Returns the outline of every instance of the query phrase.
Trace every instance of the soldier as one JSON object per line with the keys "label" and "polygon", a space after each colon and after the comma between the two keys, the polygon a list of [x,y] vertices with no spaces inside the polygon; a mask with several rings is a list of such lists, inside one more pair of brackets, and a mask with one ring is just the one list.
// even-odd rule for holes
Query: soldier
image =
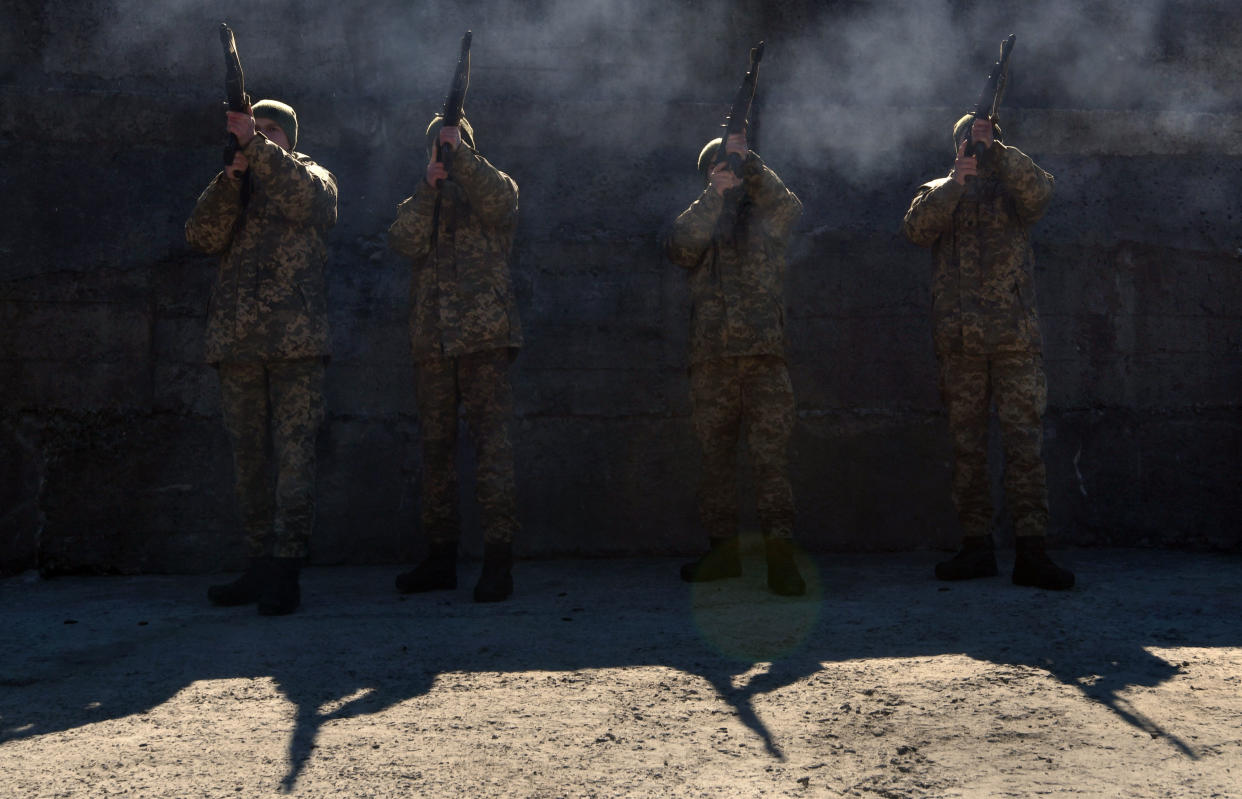
{"label": "soldier", "polygon": [[[1074,574],[1054,564],[1045,551],[1048,504],[1042,453],[1042,419],[1047,397],[1033,279],[1033,256],[1029,238],[1030,227],[1041,218],[1051,197],[1054,179],[1021,151],[1001,142],[1001,130],[990,121],[967,115],[957,121],[953,133],[957,156],[949,176],[922,185],[904,218],[904,232],[914,244],[933,248],[933,331],[940,372],[940,389],[947,408],[954,447],[953,496],[964,535],[960,553],[936,566],[935,574],[944,581],[997,575],[997,569],[990,527],[993,514],[987,466],[987,445],[990,404],[996,405],[1004,446],[1004,485],[1017,537],[1013,579],[1014,584],[1064,590],[1074,586]],[[982,159],[966,154],[968,143],[981,142],[986,146]]]}
{"label": "soldier", "polygon": [[[401,203],[388,235],[391,248],[414,261],[411,288],[411,340],[416,369],[416,393],[423,440],[422,523],[429,544],[428,555],[417,567],[396,577],[396,590],[406,593],[455,588],[459,530],[455,458],[459,405],[463,410],[477,453],[476,483],[485,543],[483,571],[474,589],[475,602],[502,601],[512,593],[512,539],[518,529],[510,422],[513,398],[508,368],[523,340],[507,261],[519,212],[517,184],[478,153],[470,123],[463,117],[458,126],[445,126],[437,115],[425,131],[430,160],[414,194]],[[442,147],[452,151],[451,175],[437,155]]]}
{"label": "soldier", "polygon": [[[795,419],[794,396],[785,360],[784,309],[785,252],[793,226],[801,214],[801,202],[747,145],[744,133],[729,135],[725,150],[744,159],[741,179],[716,158],[721,139],[712,140],[702,149],[697,165],[707,184],[702,194],[677,218],[665,247],[671,262],[688,270],[693,307],[690,338],[690,374],[693,423],[702,448],[703,466],[698,495],[700,518],[709,535],[710,550],[695,562],[682,565],[681,578],[692,583],[740,576],[736,498],[736,466],[739,435],[745,431],[752,460],[759,522],[765,541],[768,588],[780,595],[802,595],[806,587],[793,558],[794,499],[787,473],[787,450]],[[723,213],[729,191],[741,192],[737,214]]]}
{"label": "soldier", "polygon": [[232,164],[216,176],[201,195],[186,225],[186,239],[193,248],[222,257],[208,312],[205,358],[219,370],[224,421],[233,447],[237,493],[250,563],[238,580],[209,588],[208,598],[216,605],[258,604],[259,614],[280,615],[294,611],[300,602],[299,569],[307,554],[314,513],[315,441],[323,415],[322,383],[329,342],[324,273],[326,232],[337,220],[337,186],[332,174],[295,149],[299,132],[295,109],[272,99],[254,103],[250,113],[227,112],[227,128],[240,145]]}

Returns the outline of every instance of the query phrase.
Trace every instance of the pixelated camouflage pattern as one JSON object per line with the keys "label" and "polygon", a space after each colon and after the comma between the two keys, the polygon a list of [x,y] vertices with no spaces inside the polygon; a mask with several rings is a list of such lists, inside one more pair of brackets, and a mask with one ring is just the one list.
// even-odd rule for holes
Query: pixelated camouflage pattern
{"label": "pixelated camouflage pattern", "polygon": [[1037,352],[1007,352],[986,356],[947,352],[940,360],[940,389],[947,408],[954,450],[953,497],[965,536],[990,534],[993,514],[987,459],[990,404],[995,400],[1003,444],[1005,494],[1017,536],[1044,536],[1049,516],[1045,468],[1042,456],[1042,415],[1046,409],[1047,391],[1041,355]]}
{"label": "pixelated camouflage pattern", "polygon": [[1029,228],[1042,217],[1051,198],[1054,179],[1018,149],[997,142],[980,163],[979,176],[962,187],[949,177],[922,185],[905,216],[903,230],[913,243],[933,248],[933,334],[940,367],[940,389],[947,408],[954,447],[953,497],[965,536],[989,535],[993,513],[987,469],[987,444],[990,408],[994,402],[1000,423],[1005,461],[1004,487],[1018,536],[1044,535],[1048,519],[1046,476],[1042,453],[1042,419],[1047,397],[1034,286]]}
{"label": "pixelated camouflage pattern", "polygon": [[738,534],[737,490],[737,465],[740,435],[744,432],[751,461],[758,521],[765,537],[792,538],[795,517],[794,499],[788,475],[788,446],[795,422],[795,400],[785,360],[772,355],[730,357],[701,362],[691,369],[692,420],[704,455],[698,498],[701,521],[712,539]]}
{"label": "pixelated camouflage pattern", "polygon": [[249,162],[249,198],[243,209],[241,182],[218,174],[201,195],[185,227],[188,244],[202,252],[223,256],[209,306],[206,339],[207,362],[284,360],[326,356],[330,351],[324,270],[326,258],[325,233],[337,220],[337,188],[334,176],[301,153],[290,153],[258,134],[242,150]]}
{"label": "pixelated camouflage pattern", "polygon": [[437,190],[421,180],[415,193],[399,205],[397,217],[389,229],[389,246],[413,261],[410,330],[414,359],[450,357],[500,348],[519,348],[523,342],[508,263],[518,212],[518,185],[466,144],[454,155],[451,177]]}
{"label": "pixelated camouflage pattern", "polygon": [[903,230],[913,243],[933,249],[934,271],[932,283],[933,333],[937,352],[991,353],[1037,351],[1041,348],[1033,275],[1033,256],[1028,229],[1042,216],[1051,198],[1054,179],[1018,149],[997,142],[980,165],[978,177],[961,185],[947,177],[922,185],[905,215]]}
{"label": "pixelated camouflage pattern", "polygon": [[306,558],[315,510],[316,437],[324,415],[322,386],[324,370],[322,359],[309,359],[263,363],[222,361],[219,367],[224,422],[233,446],[236,490],[249,557]]}
{"label": "pixelated camouflage pattern", "polygon": [[713,236],[725,201],[709,185],[695,202],[678,217],[666,242],[666,252],[673,263],[689,270],[692,311],[689,362],[696,364],[723,357],[766,355],[785,357],[784,304],[785,255],[792,229],[802,211],[801,201],[787,189],[778,176],[752,150],[744,161],[743,184],[746,193],[735,228],[722,236]]}
{"label": "pixelated camouflage pattern", "polygon": [[516,508],[513,450],[510,429],[512,394],[508,371],[512,351],[495,349],[448,358],[425,358],[416,363],[416,393],[423,443],[422,521],[425,533],[432,543],[457,542],[460,534],[455,458],[457,442],[459,406],[464,417],[476,452],[476,487],[485,543],[510,543],[518,529]]}

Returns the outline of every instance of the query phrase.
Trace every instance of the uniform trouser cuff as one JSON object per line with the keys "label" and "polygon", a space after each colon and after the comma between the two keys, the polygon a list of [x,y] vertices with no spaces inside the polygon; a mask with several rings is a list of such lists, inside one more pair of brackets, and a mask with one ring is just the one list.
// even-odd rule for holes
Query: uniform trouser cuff
{"label": "uniform trouser cuff", "polygon": [[1046,518],[1037,518],[1020,518],[1016,520],[1014,525],[1015,535],[1019,537],[1036,536],[1045,536],[1047,527]]}
{"label": "uniform trouser cuff", "polygon": [[427,534],[428,543],[445,545],[458,543],[460,539],[460,532],[449,530],[429,530]]}
{"label": "uniform trouser cuff", "polygon": [[305,559],[309,556],[308,546],[300,543],[277,544],[272,551],[272,556],[280,558]]}
{"label": "uniform trouser cuff", "polygon": [[485,544],[511,544],[514,537],[514,532],[512,529],[503,528],[485,531],[484,540]]}

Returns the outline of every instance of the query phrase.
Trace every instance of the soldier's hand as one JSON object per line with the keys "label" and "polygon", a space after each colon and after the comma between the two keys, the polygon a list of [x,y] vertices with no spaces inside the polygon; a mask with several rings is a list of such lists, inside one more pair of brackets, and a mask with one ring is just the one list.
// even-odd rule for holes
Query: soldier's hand
{"label": "soldier's hand", "polygon": [[964,185],[966,176],[972,177],[976,176],[978,171],[977,160],[974,156],[969,156],[965,155],[966,150],[969,140],[963,139],[958,149],[957,155],[951,175],[954,180],[960,185]]}
{"label": "soldier's hand", "polygon": [[440,129],[439,138],[440,146],[443,147],[447,144],[450,150],[454,151],[460,147],[461,143],[461,131],[460,126],[444,126]]}
{"label": "soldier's hand", "polygon": [[993,143],[993,127],[991,121],[985,118],[978,118],[973,122],[971,130],[971,142],[983,142],[989,149]]}
{"label": "soldier's hand", "polygon": [[734,153],[740,156],[744,161],[748,152],[746,137],[744,133],[732,134],[728,136],[725,145],[725,149],[726,153]]}
{"label": "soldier's hand", "polygon": [[742,181],[731,171],[726,163],[721,162],[712,167],[709,176],[709,180],[712,188],[716,191],[718,195],[723,196],[725,192],[737,186],[741,185]]}
{"label": "soldier's hand", "polygon": [[425,179],[428,185],[434,188],[439,180],[447,179],[448,174],[444,164],[437,160],[431,160],[428,165],[426,171]]}
{"label": "soldier's hand", "polygon": [[244,147],[253,139],[256,134],[254,117],[248,113],[243,113],[228,111],[226,124],[228,132],[233,134],[237,139],[240,146]]}
{"label": "soldier's hand", "polygon": [[230,179],[237,179],[248,170],[248,161],[244,155],[239,151],[235,152],[233,161],[231,165],[225,167],[225,175]]}

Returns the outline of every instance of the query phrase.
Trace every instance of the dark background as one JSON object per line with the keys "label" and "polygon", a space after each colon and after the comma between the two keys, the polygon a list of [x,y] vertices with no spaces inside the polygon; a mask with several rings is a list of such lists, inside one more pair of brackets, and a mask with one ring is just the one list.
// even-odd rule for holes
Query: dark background
{"label": "dark background", "polygon": [[[241,555],[215,372],[202,363],[204,317],[216,263],[187,249],[181,227],[221,157],[223,61],[215,29],[225,19],[235,29],[250,93],[291,102],[301,118],[300,149],[335,173],[342,193],[328,270],[334,354],[327,373],[327,420],[321,435],[315,562],[388,562],[418,555],[419,432],[407,338],[408,265],[387,250],[383,233],[424,169],[422,131],[447,90],[462,31],[474,29],[473,79],[466,105],[482,153],[520,183],[522,214],[512,265],[528,342],[514,368],[521,555],[656,553],[699,548],[693,495],[698,472],[685,369],[689,307],[684,275],[661,257],[659,233],[697,195],[696,153],[717,131],[755,40],[769,43],[760,76],[761,152],[806,205],[791,250],[788,286],[789,354],[800,416],[791,451],[801,542],[810,549],[904,549],[955,544],[958,533],[948,494],[951,456],[928,326],[930,257],[900,236],[900,218],[918,185],[949,170],[951,123],[973,103],[1003,36],[1018,35],[1002,122],[1008,139],[1057,177],[1057,195],[1034,235],[1050,397],[1045,433],[1054,541],[1064,545],[1239,547],[1242,398],[1242,197],[1242,26],[1224,2],[729,2],[585,0],[337,3],[98,0],[8,3],[0,31],[0,475],[0,570],[204,571],[236,565]],[[481,549],[469,474],[463,480],[466,550]]]}

